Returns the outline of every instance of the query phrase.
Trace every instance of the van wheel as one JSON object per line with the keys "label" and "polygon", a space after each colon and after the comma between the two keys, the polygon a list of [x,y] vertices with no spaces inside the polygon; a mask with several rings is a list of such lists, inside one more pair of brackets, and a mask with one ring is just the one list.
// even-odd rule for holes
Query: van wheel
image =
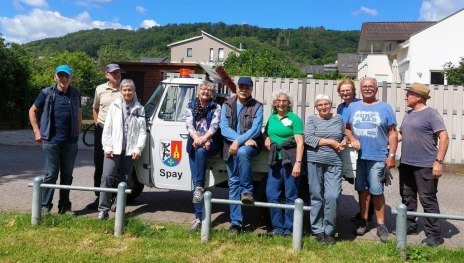
{"label": "van wheel", "polygon": [[136,199],[142,192],[144,188],[144,185],[139,182],[137,178],[137,175],[135,169],[133,169],[133,171],[131,175],[128,179],[127,181],[128,189],[132,189],[132,193],[127,195],[127,199],[131,201],[132,200]]}

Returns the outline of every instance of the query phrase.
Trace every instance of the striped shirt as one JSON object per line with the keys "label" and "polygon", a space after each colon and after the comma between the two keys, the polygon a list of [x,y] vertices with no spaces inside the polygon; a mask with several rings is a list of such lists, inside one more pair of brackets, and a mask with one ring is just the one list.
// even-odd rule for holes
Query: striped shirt
{"label": "striped shirt", "polygon": [[342,166],[342,155],[330,146],[319,146],[320,138],[331,139],[341,142],[344,137],[344,126],[342,118],[340,114],[335,114],[329,119],[325,119],[321,118],[317,115],[313,115],[308,118],[305,127],[305,143],[310,147],[307,147],[307,152],[308,162],[313,162],[318,163],[329,164],[338,166]]}

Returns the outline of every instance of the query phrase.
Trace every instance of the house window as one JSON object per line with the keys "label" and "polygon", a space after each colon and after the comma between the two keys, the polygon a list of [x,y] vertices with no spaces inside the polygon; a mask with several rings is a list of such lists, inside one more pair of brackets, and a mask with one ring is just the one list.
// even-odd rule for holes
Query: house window
{"label": "house window", "polygon": [[209,59],[210,62],[213,62],[214,60],[214,49],[212,48],[210,48]]}
{"label": "house window", "polygon": [[192,52],[193,54],[192,48],[187,48],[187,57],[192,57]]}
{"label": "house window", "polygon": [[223,48],[219,48],[218,51],[218,61],[224,61],[224,50]]}
{"label": "house window", "polygon": [[440,85],[444,85],[444,75],[442,71],[431,71],[430,76],[430,84]]}

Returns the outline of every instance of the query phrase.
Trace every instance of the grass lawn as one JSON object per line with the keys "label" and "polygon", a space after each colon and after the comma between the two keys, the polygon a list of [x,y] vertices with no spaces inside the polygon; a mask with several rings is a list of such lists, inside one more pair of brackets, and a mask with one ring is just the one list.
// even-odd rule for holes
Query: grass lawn
{"label": "grass lawn", "polygon": [[[312,237],[303,237],[304,246],[301,252],[292,251],[292,238],[270,237],[253,233],[245,233],[237,237],[228,237],[225,230],[212,230],[210,243],[200,243],[200,232],[189,233],[183,225],[149,223],[136,218],[127,219],[124,234],[118,238],[113,237],[114,220],[98,221],[93,218],[54,214],[44,219],[39,226],[31,226],[29,214],[0,212],[0,262],[178,262],[337,262],[404,262],[396,250],[394,241],[388,244],[369,242],[340,241],[331,246],[318,244]],[[408,248],[409,262],[464,262],[464,249],[453,250],[442,248],[415,247]]]}

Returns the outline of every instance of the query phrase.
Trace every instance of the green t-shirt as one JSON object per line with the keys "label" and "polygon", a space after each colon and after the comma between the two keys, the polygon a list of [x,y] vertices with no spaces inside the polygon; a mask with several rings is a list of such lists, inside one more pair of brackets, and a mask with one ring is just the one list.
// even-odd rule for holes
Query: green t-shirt
{"label": "green t-shirt", "polygon": [[304,133],[303,124],[301,118],[293,112],[289,111],[281,120],[275,112],[269,117],[266,128],[267,135],[270,137],[271,142],[281,145],[286,141],[294,137],[295,134],[299,134],[303,135]]}

